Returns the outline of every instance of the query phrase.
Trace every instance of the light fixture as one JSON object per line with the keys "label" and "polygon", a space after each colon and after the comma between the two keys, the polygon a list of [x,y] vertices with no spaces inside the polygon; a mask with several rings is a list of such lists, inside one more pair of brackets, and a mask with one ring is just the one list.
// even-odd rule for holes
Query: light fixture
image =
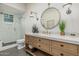
{"label": "light fixture", "polygon": [[50,7],[50,3],[48,3],[48,9]]}
{"label": "light fixture", "polygon": [[37,21],[39,20],[37,16],[37,12],[31,11],[30,15],[31,13],[30,17],[35,17]]}
{"label": "light fixture", "polygon": [[65,5],[64,3],[63,8],[67,7],[66,13],[67,15],[71,14],[72,10],[70,8],[72,5],[72,3],[68,3],[66,4]]}

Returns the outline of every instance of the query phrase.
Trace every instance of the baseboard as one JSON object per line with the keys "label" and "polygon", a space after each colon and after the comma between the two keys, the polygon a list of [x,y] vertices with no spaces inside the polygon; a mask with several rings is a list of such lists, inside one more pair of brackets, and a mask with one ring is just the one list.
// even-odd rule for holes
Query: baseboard
{"label": "baseboard", "polygon": [[11,45],[5,46],[0,48],[0,51],[4,51],[4,50],[12,48],[17,46],[17,44],[13,44]]}
{"label": "baseboard", "polygon": [[6,46],[14,44],[16,44],[16,41],[12,41],[14,42],[2,43],[3,47]]}

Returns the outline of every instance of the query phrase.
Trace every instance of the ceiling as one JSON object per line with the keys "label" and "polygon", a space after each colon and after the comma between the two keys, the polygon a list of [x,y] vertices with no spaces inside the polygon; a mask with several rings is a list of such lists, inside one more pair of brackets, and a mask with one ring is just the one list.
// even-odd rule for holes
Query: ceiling
{"label": "ceiling", "polygon": [[13,3],[11,4],[12,3],[8,4],[3,3],[5,4],[0,3],[0,12],[7,13],[16,14],[17,15],[21,15],[25,13],[26,8],[26,4],[20,4]]}

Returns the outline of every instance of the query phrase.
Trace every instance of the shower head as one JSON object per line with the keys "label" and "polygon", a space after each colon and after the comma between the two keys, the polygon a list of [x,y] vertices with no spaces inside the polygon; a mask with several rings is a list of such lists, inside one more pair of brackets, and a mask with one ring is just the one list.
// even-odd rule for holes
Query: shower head
{"label": "shower head", "polygon": [[37,12],[31,11],[30,15],[31,13],[30,17],[34,17],[33,18],[35,17],[38,22]]}
{"label": "shower head", "polygon": [[65,6],[70,5],[71,7],[72,3],[66,3],[68,4],[64,4],[63,7],[64,9]]}

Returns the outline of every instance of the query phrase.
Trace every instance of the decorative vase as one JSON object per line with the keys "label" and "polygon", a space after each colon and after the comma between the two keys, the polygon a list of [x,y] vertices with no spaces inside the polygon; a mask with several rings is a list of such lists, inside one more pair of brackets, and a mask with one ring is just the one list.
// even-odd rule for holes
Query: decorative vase
{"label": "decorative vase", "polygon": [[60,32],[60,35],[65,35],[65,32]]}

